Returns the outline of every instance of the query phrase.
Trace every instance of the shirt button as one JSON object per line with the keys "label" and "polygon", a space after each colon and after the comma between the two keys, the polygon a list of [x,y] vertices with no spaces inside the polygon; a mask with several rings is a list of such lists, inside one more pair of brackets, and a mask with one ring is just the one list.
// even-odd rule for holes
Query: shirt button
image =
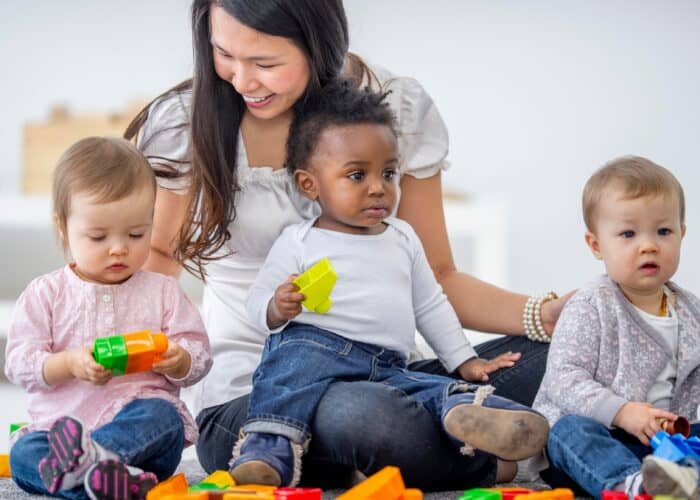
{"label": "shirt button", "polygon": [[111,296],[109,295],[103,295],[103,301],[107,303],[111,301]]}

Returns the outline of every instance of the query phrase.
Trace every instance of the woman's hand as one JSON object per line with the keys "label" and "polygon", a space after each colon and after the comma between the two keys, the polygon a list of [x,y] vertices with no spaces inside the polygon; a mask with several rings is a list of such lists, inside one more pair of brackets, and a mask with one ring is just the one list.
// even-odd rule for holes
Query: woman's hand
{"label": "woman's hand", "polygon": [[637,437],[641,443],[646,446],[650,446],[650,440],[656,432],[662,430],[659,419],[666,419],[673,422],[677,419],[677,415],[664,410],[655,408],[648,403],[636,402],[628,402],[622,406],[613,420],[613,424],[618,427]]}
{"label": "woman's hand", "polygon": [[551,336],[554,330],[557,321],[565,304],[576,291],[575,290],[557,298],[543,303],[541,309],[541,315],[543,326],[546,332]]}
{"label": "woman's hand", "polygon": [[273,297],[268,304],[267,317],[268,326],[271,330],[279,327],[291,320],[301,313],[303,300],[305,300],[305,296],[298,291],[298,287],[292,282],[298,275],[290,275],[288,279],[281,285],[276,290]]}
{"label": "woman's hand", "polygon": [[161,360],[153,364],[152,369],[153,372],[176,379],[182,379],[189,373],[191,364],[191,358],[189,354],[186,350],[176,343],[168,339],[168,346],[166,350],[161,356]]}
{"label": "woman's hand", "polygon": [[457,369],[458,372],[463,379],[467,381],[478,382],[485,382],[489,379],[488,375],[497,370],[503,368],[512,367],[520,359],[521,353],[513,353],[509,351],[490,360],[475,358],[470,359],[461,364]]}
{"label": "woman's hand", "polygon": [[97,363],[93,357],[91,346],[85,346],[67,351],[67,358],[68,368],[73,377],[96,385],[105,385],[112,377],[112,372],[103,366]]}

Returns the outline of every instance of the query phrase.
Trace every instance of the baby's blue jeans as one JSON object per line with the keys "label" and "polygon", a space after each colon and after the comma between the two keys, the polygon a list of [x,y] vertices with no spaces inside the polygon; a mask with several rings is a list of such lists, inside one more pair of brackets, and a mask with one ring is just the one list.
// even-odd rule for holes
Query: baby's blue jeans
{"label": "baby's blue jeans", "polygon": [[[105,449],[118,455],[122,462],[156,474],[160,481],[171,476],[179,464],[184,446],[184,426],[180,415],[174,405],[167,401],[159,398],[133,400],[117,413],[113,420],[91,432],[91,439]],[[12,447],[10,453],[10,464],[13,479],[20,488],[27,492],[35,494],[49,495],[42,481],[37,468],[39,461],[50,452],[46,431],[35,431],[22,436]],[[82,486],[70,490],[60,491],[54,495],[62,498],[83,500],[88,498]]]}
{"label": "baby's blue jeans", "polygon": [[[540,474],[552,487],[567,487],[578,490],[582,489],[597,498],[603,490],[610,490],[618,484],[624,481],[627,476],[640,470],[643,458],[653,452],[652,448],[644,445],[634,436],[620,429],[609,429],[596,420],[576,415],[568,415],[557,421],[550,431],[547,447],[547,454],[551,467]],[[692,424],[691,429],[691,436],[700,436],[700,424]]]}

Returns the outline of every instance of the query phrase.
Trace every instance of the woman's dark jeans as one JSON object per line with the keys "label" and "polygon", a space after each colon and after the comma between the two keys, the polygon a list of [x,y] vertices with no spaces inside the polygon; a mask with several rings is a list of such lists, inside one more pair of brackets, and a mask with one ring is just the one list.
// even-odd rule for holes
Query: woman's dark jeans
{"label": "woman's dark jeans", "polygon": [[[428,491],[463,489],[494,484],[496,459],[487,455],[464,456],[435,423],[426,409],[397,389],[373,382],[337,382],[331,385],[319,405],[312,427],[312,438],[309,451],[304,458],[302,483],[328,488],[348,486],[355,469],[369,476],[388,465],[398,466],[407,485]],[[548,344],[533,343],[525,338],[512,336],[488,342],[475,347],[481,358],[490,359],[508,351],[521,352],[522,356],[515,366],[491,374],[489,383],[496,387],[496,394],[531,406],[544,373]],[[247,417],[248,395],[204,410],[196,417],[201,435],[196,449],[200,462],[208,473],[218,469],[227,469],[238,434]],[[418,371],[447,374],[436,359],[412,363],[409,368]]]}

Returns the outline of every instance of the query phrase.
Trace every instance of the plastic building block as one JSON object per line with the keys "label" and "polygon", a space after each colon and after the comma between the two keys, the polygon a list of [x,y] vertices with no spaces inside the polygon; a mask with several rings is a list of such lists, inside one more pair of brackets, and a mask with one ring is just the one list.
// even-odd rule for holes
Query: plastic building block
{"label": "plastic building block", "polygon": [[322,490],[318,488],[306,488],[285,487],[275,490],[274,495],[275,500],[322,500]]}
{"label": "plastic building block", "polygon": [[572,490],[564,488],[558,488],[556,489],[540,491],[522,495],[516,495],[513,500],[573,500],[574,496]]}
{"label": "plastic building block", "polygon": [[685,437],[690,437],[690,423],[687,418],[680,416],[674,421],[671,421],[663,418],[657,419],[662,429],[670,435],[679,434],[683,435]]}
{"label": "plastic building block", "polygon": [[232,487],[223,492],[223,496],[222,500],[275,500],[274,492],[277,488],[273,486],[255,485],[245,485],[243,486],[238,486]]}
{"label": "plastic building block", "polygon": [[154,333],[148,330],[144,330],[125,334],[95,339],[93,350],[93,355],[97,363],[111,370],[114,375],[120,375],[151,370],[152,365],[160,359],[160,355],[167,350],[168,340],[166,335],[162,333]]}
{"label": "plastic building block", "polygon": [[387,466],[338,497],[336,500],[397,500],[401,499],[406,489],[398,467]]}
{"label": "plastic building block", "polygon": [[11,423],[10,426],[10,435],[16,431],[28,424],[26,422],[22,422],[20,423]]}
{"label": "plastic building block", "polygon": [[0,454],[0,477],[5,477],[7,478],[11,477],[11,473],[9,459],[9,454]]}
{"label": "plastic building block", "polygon": [[634,496],[634,500],[653,500],[653,498],[651,495],[644,493],[642,493]]}
{"label": "plastic building block", "polygon": [[401,497],[399,497],[399,500],[423,500],[423,493],[420,489],[411,488],[410,489],[406,489]]}
{"label": "plastic building block", "polygon": [[179,493],[187,493],[188,489],[188,484],[184,474],[181,473],[159,483],[147,493],[146,500],[160,500],[168,496]]}
{"label": "plastic building block", "polygon": [[622,491],[605,490],[601,492],[601,500],[630,500],[626,492]]}
{"label": "plastic building block", "polygon": [[502,500],[512,500],[518,495],[525,495],[536,491],[524,488],[486,488],[490,491],[496,491],[500,493]]}
{"label": "plastic building block", "polygon": [[221,470],[217,470],[209,476],[199,483],[189,488],[189,492],[198,491],[202,491],[217,490],[221,491],[226,490],[230,487],[235,486],[235,481],[231,475],[227,471]]}
{"label": "plastic building block", "polygon": [[696,437],[687,438],[680,434],[670,435],[663,431],[659,431],[651,438],[651,445],[655,456],[675,462],[680,462],[686,458],[690,458],[700,461],[700,439]]}
{"label": "plastic building block", "polygon": [[465,491],[457,500],[501,500],[502,496],[500,492],[492,490],[479,488],[476,488]]}
{"label": "plastic building block", "polygon": [[332,305],[330,294],[337,280],[337,276],[328,258],[323,258],[317,262],[293,281],[299,288],[299,292],[306,296],[305,300],[302,302],[306,309],[320,314],[324,314],[329,311]]}

